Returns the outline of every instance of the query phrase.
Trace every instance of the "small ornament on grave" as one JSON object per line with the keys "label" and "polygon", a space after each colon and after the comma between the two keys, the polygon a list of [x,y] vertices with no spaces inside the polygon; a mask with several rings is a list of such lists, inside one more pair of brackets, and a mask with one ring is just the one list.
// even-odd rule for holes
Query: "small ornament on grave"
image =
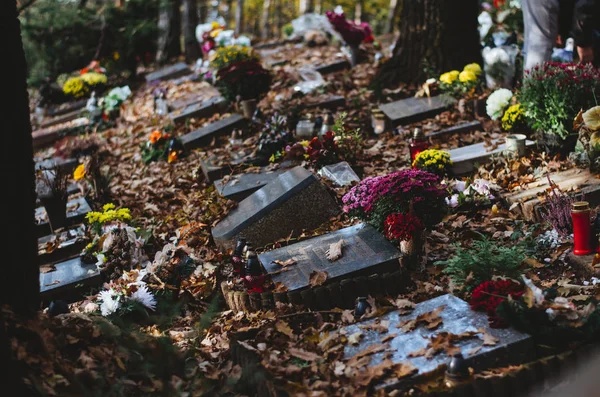
{"label": "small ornament on grave", "polygon": [[298,122],[296,126],[296,136],[299,138],[310,138],[313,136],[315,123],[310,113],[304,115]]}
{"label": "small ornament on grave", "polygon": [[274,158],[272,162],[281,157],[281,152],[285,150],[286,146],[291,143],[292,137],[287,128],[287,120],[285,116],[275,115],[266,123],[265,128],[261,134],[257,143],[258,149],[257,157],[262,157],[266,159]]}
{"label": "small ornament on grave", "polygon": [[323,123],[320,130],[319,137],[320,138],[322,138],[328,131],[332,130],[335,124],[335,122],[334,117],[332,112],[328,112],[328,113],[324,119]]}
{"label": "small ornament on grave", "polygon": [[453,355],[448,364],[447,369],[445,373],[445,382],[448,387],[453,387],[459,384],[468,380],[471,376],[469,368],[467,363],[462,354],[460,352]]}
{"label": "small ornament on grave", "polygon": [[355,306],[354,313],[353,313],[356,318],[359,318],[367,312],[367,310],[371,309],[371,305],[369,303],[367,299],[367,297],[358,297]]}
{"label": "small ornament on grave", "polygon": [[576,255],[587,255],[593,253],[592,244],[592,232],[590,218],[590,210],[589,203],[584,201],[572,203],[571,209],[571,213],[573,225],[574,245],[573,253]]}
{"label": "small ornament on grave", "polygon": [[249,293],[262,293],[264,290],[265,274],[263,274],[261,265],[255,252],[253,251],[248,251],[247,260],[245,271],[246,275],[245,275],[244,279],[247,289]]}
{"label": "small ornament on grave", "polygon": [[243,258],[243,251],[246,246],[246,239],[243,237],[239,237],[237,241],[233,252],[232,261],[234,272],[235,275],[244,277],[244,270],[245,270]]}
{"label": "small ornament on grave", "polygon": [[166,98],[166,90],[158,88],[154,90],[154,110],[157,115],[165,115],[169,113],[168,104]]}
{"label": "small ornament on grave", "polygon": [[410,142],[409,147],[410,154],[411,158],[411,163],[415,161],[417,155],[423,151],[429,148],[429,143],[421,128],[416,127],[413,132],[413,136]]}
{"label": "small ornament on grave", "polygon": [[384,132],[385,130],[385,115],[380,109],[376,108],[372,110],[372,114],[371,121],[373,130],[375,134],[380,134]]}

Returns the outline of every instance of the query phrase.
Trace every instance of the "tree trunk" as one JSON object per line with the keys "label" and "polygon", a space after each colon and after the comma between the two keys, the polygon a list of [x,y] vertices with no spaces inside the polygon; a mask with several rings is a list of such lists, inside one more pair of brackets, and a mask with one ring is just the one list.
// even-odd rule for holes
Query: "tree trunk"
{"label": "tree trunk", "polygon": [[421,83],[428,77],[425,69],[440,73],[455,69],[460,70],[467,64],[473,62],[481,63],[481,56],[478,29],[478,0],[404,0],[401,11],[399,24],[400,34],[394,48],[392,57],[383,65],[377,77],[377,82],[382,86],[389,87],[400,82],[413,83]]}
{"label": "tree trunk", "polygon": [[200,46],[195,36],[195,30],[198,23],[198,15],[197,11],[196,0],[183,0],[182,21],[182,31],[184,39],[185,55],[187,63],[194,63],[197,59],[201,57],[201,51]]}
{"label": "tree trunk", "polygon": [[315,3],[314,12],[317,14],[321,14],[322,12],[322,0],[316,0]]}
{"label": "tree trunk", "polygon": [[390,0],[390,6],[389,6],[387,22],[385,29],[385,33],[389,34],[393,32],[395,24],[396,17],[398,13],[401,4],[401,0]]}
{"label": "tree trunk", "polygon": [[354,21],[356,24],[360,24],[362,19],[363,1],[364,0],[357,0],[355,4],[354,17]]}
{"label": "tree trunk", "polygon": [[243,14],[244,1],[242,0],[236,0],[236,4],[235,25],[235,34],[238,35],[242,33],[243,31],[244,15]]}
{"label": "tree trunk", "polygon": [[37,239],[35,231],[35,203],[34,170],[32,140],[29,113],[29,99],[26,85],[27,67],[24,54],[19,21],[17,17],[16,4],[15,0],[2,0],[0,4],[0,33],[1,37],[0,50],[4,57],[0,65],[0,74],[4,76],[3,89],[11,96],[0,109],[0,117],[4,129],[11,132],[4,134],[1,159],[3,166],[3,204],[5,209],[3,216],[3,224],[6,232],[1,241],[2,263],[2,285],[0,285],[0,306],[8,303],[16,313],[31,313],[39,308],[39,270],[37,258]]}
{"label": "tree trunk", "polygon": [[224,18],[225,18],[226,23],[226,27],[229,28],[231,25],[233,18],[232,7],[233,9],[233,0],[226,0],[226,13]]}
{"label": "tree trunk", "polygon": [[162,0],[159,12],[159,20],[158,25],[160,33],[159,34],[156,61],[161,64],[165,63],[168,59],[179,56],[181,52],[180,38],[181,26],[180,0]]}
{"label": "tree trunk", "polygon": [[283,35],[282,30],[283,23],[282,14],[283,10],[282,3],[283,0],[275,0],[276,2],[276,10],[275,19],[274,23],[276,27],[276,33],[279,38]]}
{"label": "tree trunk", "polygon": [[261,38],[266,39],[269,35],[269,25],[270,27],[269,18],[269,13],[271,4],[271,0],[264,0],[263,3],[262,24]]}
{"label": "tree trunk", "polygon": [[312,13],[314,9],[314,7],[313,0],[300,0],[299,5],[299,14],[302,15],[306,13]]}
{"label": "tree trunk", "polygon": [[[208,13],[208,9],[207,0],[200,0],[199,3],[198,7],[199,13],[199,19],[200,23],[206,23],[207,21]],[[228,2],[229,6],[231,4],[231,0],[229,0]]]}

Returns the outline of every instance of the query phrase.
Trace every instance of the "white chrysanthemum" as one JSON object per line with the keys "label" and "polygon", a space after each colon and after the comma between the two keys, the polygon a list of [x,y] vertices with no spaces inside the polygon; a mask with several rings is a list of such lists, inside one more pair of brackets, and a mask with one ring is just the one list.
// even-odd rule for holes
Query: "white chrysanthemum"
{"label": "white chrysanthemum", "polygon": [[100,253],[96,255],[97,262],[95,264],[98,269],[99,269],[103,268],[104,264],[106,261],[106,257],[104,254]]}
{"label": "white chrysanthemum", "polygon": [[151,310],[155,310],[156,306],[156,300],[153,294],[148,290],[147,286],[143,285],[138,288],[131,296],[130,299],[136,301],[140,303]]}
{"label": "white chrysanthemum", "polygon": [[457,194],[455,194],[450,197],[451,198],[446,198],[446,203],[450,208],[454,208],[458,206],[459,204],[459,195]]}
{"label": "white chrysanthemum", "polygon": [[496,120],[500,118],[503,114],[505,110],[509,105],[513,95],[511,91],[505,88],[501,88],[493,92],[488,98],[486,104],[486,111],[488,115],[492,120]]}
{"label": "white chrysanthemum", "polygon": [[107,316],[117,311],[120,306],[120,298],[113,289],[105,290],[100,292],[98,296],[98,300],[101,301],[100,308],[102,316]]}

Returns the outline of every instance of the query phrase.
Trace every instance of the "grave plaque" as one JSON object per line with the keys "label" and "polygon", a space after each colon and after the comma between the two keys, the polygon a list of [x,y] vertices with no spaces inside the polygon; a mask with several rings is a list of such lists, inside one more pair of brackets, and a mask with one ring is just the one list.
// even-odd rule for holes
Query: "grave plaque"
{"label": "grave plaque", "polygon": [[256,191],[275,179],[285,171],[283,168],[271,171],[262,171],[258,173],[247,173],[235,175],[231,177],[225,177],[214,182],[215,187],[220,194],[226,198],[238,202],[243,200]]}
{"label": "grave plaque", "polygon": [[340,107],[345,106],[346,101],[344,97],[340,96],[331,96],[321,101],[304,106],[305,109],[318,109],[316,108],[334,110]]}
{"label": "grave plaque", "polygon": [[[450,156],[453,163],[453,172],[458,175],[472,172],[475,168],[475,164],[481,164],[486,162],[493,155],[500,154],[506,150],[506,143],[500,143],[498,139],[492,141],[492,146],[488,147],[484,142],[449,150]],[[535,144],[536,143],[527,139],[526,144],[527,147]]]}
{"label": "grave plaque", "polygon": [[82,109],[78,109],[46,120],[41,123],[40,127],[45,128],[72,121],[80,117],[81,117]]}
{"label": "grave plaque", "polygon": [[467,122],[456,125],[439,131],[432,132],[426,136],[434,138],[439,138],[442,136],[451,134],[456,133],[465,133],[477,130],[482,129],[482,125],[479,121],[475,120],[476,121]]}
{"label": "grave plaque", "polygon": [[57,106],[50,107],[47,111],[47,115],[51,117],[60,115],[84,108],[87,103],[87,99],[82,99],[82,100],[71,102]]}
{"label": "grave plaque", "polygon": [[51,158],[43,160],[36,161],[35,166],[35,170],[37,171],[45,169],[51,169],[57,166],[61,168],[65,172],[69,173],[73,172],[78,165],[79,165],[79,161],[75,158],[68,158],[66,159],[58,157],[59,158]]}
{"label": "grave plaque", "polygon": [[205,118],[210,116],[223,109],[226,102],[223,97],[215,97],[203,102],[192,104],[182,109],[169,113],[169,117],[176,123],[181,123],[190,118]]}
{"label": "grave plaque", "polygon": [[210,124],[197,130],[191,132],[181,137],[181,141],[185,149],[189,150],[197,148],[211,141],[215,137],[225,135],[230,133],[237,128],[242,128],[246,125],[247,121],[245,118],[238,114],[234,114],[230,116]]}
{"label": "grave plaque", "polygon": [[242,234],[256,247],[260,247],[291,235],[298,235],[304,229],[317,227],[331,217],[339,214],[339,208],[334,200],[327,190],[314,175],[302,167],[298,166],[280,175],[274,180],[245,199],[212,229],[212,234],[216,244],[222,248],[228,249],[232,248],[238,235]]}
{"label": "grave plaque", "polygon": [[[68,201],[67,206],[67,227],[82,222],[86,214],[92,210],[84,197],[80,197]],[[37,224],[36,228],[38,235],[38,237],[45,236],[51,233],[50,225],[48,221],[45,208],[43,207],[37,207],[35,211],[35,216]]]}
{"label": "grave plaque", "polygon": [[[417,377],[435,370],[448,363],[450,356],[443,350],[429,358],[417,352],[429,349],[430,338],[443,332],[447,332],[457,335],[468,331],[477,332],[481,329],[499,340],[493,345],[483,345],[483,333],[472,336],[452,343],[458,347],[467,361],[468,366],[474,368],[476,373],[488,368],[522,364],[535,358],[535,344],[530,336],[510,328],[504,329],[489,328],[488,317],[485,313],[471,311],[468,303],[452,295],[447,294],[418,304],[411,314],[401,316],[395,311],[380,317],[380,321],[389,321],[389,331],[381,333],[367,327],[376,321],[373,319],[344,327],[347,336],[362,331],[362,337],[358,345],[346,345],[344,353],[346,358],[351,358],[370,346],[382,343],[381,339],[390,334],[398,334],[389,341],[389,347],[383,351],[372,355],[371,366],[382,362],[383,356],[387,354],[394,363],[409,362],[419,370],[412,376]],[[442,306],[443,308],[439,314],[443,322],[433,330],[428,329],[422,324],[417,324],[415,328],[406,332],[397,326],[420,315],[434,311]],[[395,389],[403,380],[378,385],[376,388]]]}
{"label": "grave plaque", "polygon": [[75,290],[81,286],[99,286],[102,282],[101,276],[95,264],[86,264],[82,263],[79,257],[52,265],[55,270],[48,271],[42,270],[39,277],[40,285],[40,293],[42,300],[50,300],[72,295]]}
{"label": "grave plaque", "polygon": [[46,146],[58,140],[63,135],[70,130],[89,125],[91,121],[86,117],[80,117],[73,120],[41,129],[36,130],[32,132],[32,140],[33,148],[36,149]]}
{"label": "grave plaque", "polygon": [[188,66],[188,65],[182,62],[180,62],[173,65],[164,68],[146,75],[145,78],[147,82],[158,80],[162,81],[184,76],[192,73],[192,70]]}
{"label": "grave plaque", "polygon": [[380,109],[391,122],[391,126],[395,127],[402,124],[408,124],[428,118],[432,117],[446,110],[457,101],[449,96],[441,95],[429,98],[409,98],[381,105]]}
{"label": "grave plaque", "polygon": [[[503,198],[511,210],[519,214],[529,221],[542,221],[544,216],[540,213],[542,201],[538,198],[550,189],[548,178],[545,174],[539,176],[535,182],[528,183],[520,188],[520,190],[503,195]],[[552,173],[549,178],[563,191],[567,192],[576,199],[582,196],[589,202],[591,207],[594,207],[600,203],[600,179],[590,173],[589,170],[575,169]]]}
{"label": "grave plaque", "polygon": [[[401,254],[398,249],[371,226],[367,224],[363,223],[346,228],[268,252],[259,255],[259,259],[268,273],[272,273],[272,281],[281,282],[290,291],[301,290],[309,287],[310,274],[314,271],[324,271],[328,272],[327,283],[338,281],[343,279],[369,275],[375,273],[381,274],[398,270]],[[342,257],[335,261],[329,261],[325,255],[331,243],[336,243],[340,240],[344,240],[342,251]],[[297,263],[288,267],[288,271],[280,272],[282,267],[273,261],[278,260],[284,262],[291,259]]]}
{"label": "grave plaque", "polygon": [[316,66],[313,68],[318,72],[322,74],[322,75],[336,72],[348,69],[352,68],[351,67],[350,62],[346,60],[340,60],[338,61],[333,63]]}
{"label": "grave plaque", "polygon": [[58,234],[54,234],[38,238],[38,256],[40,264],[46,264],[68,259],[69,258],[80,254],[81,250],[85,247],[86,243],[85,236],[85,230],[81,224],[77,227],[69,229]]}

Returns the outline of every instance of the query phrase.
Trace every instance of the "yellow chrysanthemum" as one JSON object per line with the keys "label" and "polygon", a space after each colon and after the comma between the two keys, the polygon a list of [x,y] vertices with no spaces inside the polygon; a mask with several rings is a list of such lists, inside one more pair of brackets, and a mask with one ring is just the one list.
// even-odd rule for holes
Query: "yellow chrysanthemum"
{"label": "yellow chrysanthemum", "polygon": [[88,86],[87,86],[82,78],[78,76],[79,77],[72,77],[68,79],[65,83],[63,87],[63,92],[68,95],[78,98],[84,96],[89,90]]}
{"label": "yellow chrysanthemum", "polygon": [[86,175],[85,165],[84,164],[80,164],[75,170],[73,174],[73,177],[75,181],[79,181],[83,179]]}
{"label": "yellow chrysanthemum", "polygon": [[525,120],[524,107],[520,104],[514,104],[507,108],[502,118],[502,127],[506,132],[510,131],[514,128],[516,124],[524,124]]}
{"label": "yellow chrysanthemum", "polygon": [[468,71],[472,72],[477,76],[481,75],[482,71],[482,70],[479,64],[475,63],[472,63],[465,66],[463,71]]}
{"label": "yellow chrysanthemum", "polygon": [[440,81],[446,84],[451,84],[455,82],[459,76],[460,72],[456,70],[455,70],[444,73],[440,77]]}
{"label": "yellow chrysanthemum", "polygon": [[476,74],[471,71],[465,70],[459,73],[459,81],[463,83],[465,83],[472,82],[477,80],[477,78]]}
{"label": "yellow chrysanthemum", "polygon": [[103,206],[103,211],[105,211],[105,212],[116,208],[115,204],[111,203],[108,203]]}
{"label": "yellow chrysanthemum", "polygon": [[100,73],[94,72],[89,72],[80,76],[86,85],[94,87],[92,86],[104,85],[107,83],[107,79],[106,75]]}

